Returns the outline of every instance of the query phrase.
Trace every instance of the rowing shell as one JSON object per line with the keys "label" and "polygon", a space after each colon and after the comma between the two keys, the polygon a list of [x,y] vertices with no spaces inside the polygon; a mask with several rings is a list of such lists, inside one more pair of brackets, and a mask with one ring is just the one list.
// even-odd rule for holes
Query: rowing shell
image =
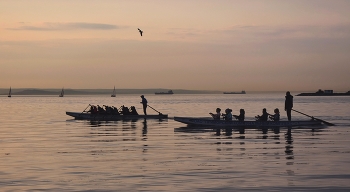
{"label": "rowing shell", "polygon": [[201,118],[187,117],[174,117],[174,120],[188,125],[212,126],[229,127],[285,127],[306,126],[310,126],[321,125],[321,122],[313,120],[307,121],[264,121],[266,122],[260,121],[232,121],[218,120]]}
{"label": "rowing shell", "polygon": [[123,115],[101,114],[97,114],[73,112],[66,112],[66,114],[79,120],[95,120],[100,121],[98,120],[107,121],[125,120],[136,119],[143,119],[141,118],[148,119],[167,119],[168,117],[168,115],[167,114],[149,115]]}

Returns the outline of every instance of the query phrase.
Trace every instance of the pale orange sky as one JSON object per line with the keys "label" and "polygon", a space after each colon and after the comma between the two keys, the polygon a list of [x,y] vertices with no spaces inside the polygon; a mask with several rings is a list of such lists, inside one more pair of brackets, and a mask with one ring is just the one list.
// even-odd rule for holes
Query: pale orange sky
{"label": "pale orange sky", "polygon": [[[237,91],[294,91],[329,89],[340,91],[350,91],[350,0],[295,0],[291,1],[269,0],[182,0],[174,1],[152,0],[87,0],[30,0],[1,0],[0,5],[0,63],[1,67],[0,88],[79,88],[83,89],[90,88],[156,88]],[[139,35],[137,28],[144,30],[144,37]]]}

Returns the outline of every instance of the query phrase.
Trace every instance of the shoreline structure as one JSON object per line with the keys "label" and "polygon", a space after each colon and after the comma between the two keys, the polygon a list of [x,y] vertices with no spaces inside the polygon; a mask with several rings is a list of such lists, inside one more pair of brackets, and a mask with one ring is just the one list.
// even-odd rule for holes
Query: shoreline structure
{"label": "shoreline structure", "polygon": [[324,90],[324,91],[320,89],[316,92],[312,93],[302,93],[295,95],[298,96],[350,96],[350,91],[342,93],[336,93],[332,91],[334,90]]}

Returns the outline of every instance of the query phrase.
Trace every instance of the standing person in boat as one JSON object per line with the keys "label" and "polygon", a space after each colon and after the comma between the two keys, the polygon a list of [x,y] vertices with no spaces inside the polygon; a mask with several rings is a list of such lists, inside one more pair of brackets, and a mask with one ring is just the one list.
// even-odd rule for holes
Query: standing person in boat
{"label": "standing person in boat", "polygon": [[269,118],[273,121],[279,121],[280,119],[280,113],[278,108],[277,108],[275,109],[274,110],[274,114],[273,115],[269,114]]}
{"label": "standing person in boat", "polygon": [[285,101],[285,110],[287,113],[288,121],[291,121],[291,111],[293,107],[293,97],[290,93],[289,91],[286,92]]}
{"label": "standing person in boat", "polygon": [[139,102],[143,104],[143,109],[144,115],[147,115],[146,110],[148,104],[146,103],[148,103],[145,97],[144,96],[144,95],[139,96],[143,99],[141,100],[143,101]]}
{"label": "standing person in boat", "polygon": [[257,120],[258,121],[267,121],[268,120],[268,116],[269,114],[267,112],[266,108],[263,108],[262,113],[262,115],[258,115],[255,117]]}
{"label": "standing person in boat", "polygon": [[225,111],[225,114],[221,114],[225,117],[222,117],[227,121],[232,121],[232,109],[227,108]]}
{"label": "standing person in boat", "polygon": [[238,115],[232,115],[239,121],[244,121],[245,117],[245,113],[244,109],[240,109],[240,114]]}
{"label": "standing person in boat", "polygon": [[221,110],[222,109],[218,108],[217,107],[216,112],[215,114],[211,113],[209,113],[214,119],[215,120],[220,120],[221,114]]}

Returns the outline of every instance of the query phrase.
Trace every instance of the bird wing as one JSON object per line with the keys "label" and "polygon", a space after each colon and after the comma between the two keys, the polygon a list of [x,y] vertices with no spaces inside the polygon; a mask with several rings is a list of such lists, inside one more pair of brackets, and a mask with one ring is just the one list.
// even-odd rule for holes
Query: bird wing
{"label": "bird wing", "polygon": [[138,30],[141,36],[142,36],[143,31],[142,30],[138,28]]}

